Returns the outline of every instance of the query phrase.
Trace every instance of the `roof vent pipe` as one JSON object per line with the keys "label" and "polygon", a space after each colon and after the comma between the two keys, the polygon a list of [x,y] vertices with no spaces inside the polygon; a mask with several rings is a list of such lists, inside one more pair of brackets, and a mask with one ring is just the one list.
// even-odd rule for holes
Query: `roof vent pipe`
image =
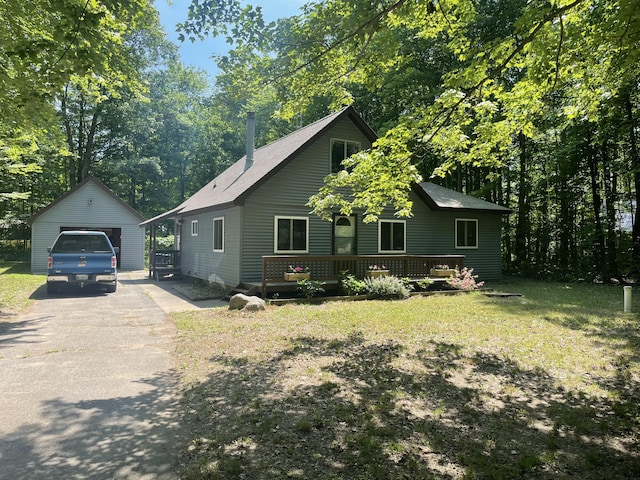
{"label": "roof vent pipe", "polygon": [[254,149],[255,127],[255,112],[247,112],[247,127],[246,150],[246,157],[244,171],[248,170],[253,163]]}

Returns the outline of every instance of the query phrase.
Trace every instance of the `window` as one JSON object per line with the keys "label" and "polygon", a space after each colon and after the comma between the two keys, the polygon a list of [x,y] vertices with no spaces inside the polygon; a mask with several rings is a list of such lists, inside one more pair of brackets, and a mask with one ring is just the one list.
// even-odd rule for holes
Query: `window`
{"label": "window", "polygon": [[213,252],[224,252],[224,217],[213,218]]}
{"label": "window", "polygon": [[192,221],[191,222],[191,236],[198,236],[198,220],[194,220]]}
{"label": "window", "polygon": [[378,236],[379,240],[379,245],[378,249],[380,253],[402,253],[406,251],[406,222],[402,220],[396,220],[392,221],[388,220],[380,220],[378,224],[379,228],[379,232]]}
{"label": "window", "polygon": [[336,173],[343,170],[342,161],[360,150],[360,143],[345,140],[331,139],[331,173]]}
{"label": "window", "polygon": [[304,217],[281,217],[275,216],[275,253],[308,253],[308,218]]}
{"label": "window", "polygon": [[478,221],[474,219],[456,219],[456,248],[478,248]]}

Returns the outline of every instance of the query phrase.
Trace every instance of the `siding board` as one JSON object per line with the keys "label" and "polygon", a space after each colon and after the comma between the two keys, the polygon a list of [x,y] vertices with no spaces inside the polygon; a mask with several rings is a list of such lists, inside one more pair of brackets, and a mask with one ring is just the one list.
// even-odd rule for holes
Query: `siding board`
{"label": "siding board", "polygon": [[[240,255],[240,230],[241,206],[193,216],[183,217],[181,228],[181,271],[186,275],[222,285],[226,287],[233,287],[240,283],[240,275],[238,265],[238,259]],[[213,220],[220,217],[224,218],[224,252],[213,252]],[[198,220],[198,236],[191,236],[191,224],[192,220]]]}

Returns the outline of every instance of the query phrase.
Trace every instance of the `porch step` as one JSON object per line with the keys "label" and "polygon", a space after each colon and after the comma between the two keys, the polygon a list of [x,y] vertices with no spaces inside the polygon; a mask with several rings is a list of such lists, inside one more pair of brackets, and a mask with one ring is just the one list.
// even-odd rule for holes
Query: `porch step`
{"label": "porch step", "polygon": [[224,300],[228,301],[236,294],[241,293],[248,296],[252,296],[256,295],[260,290],[258,286],[252,285],[248,285],[241,283],[230,291],[223,299]]}

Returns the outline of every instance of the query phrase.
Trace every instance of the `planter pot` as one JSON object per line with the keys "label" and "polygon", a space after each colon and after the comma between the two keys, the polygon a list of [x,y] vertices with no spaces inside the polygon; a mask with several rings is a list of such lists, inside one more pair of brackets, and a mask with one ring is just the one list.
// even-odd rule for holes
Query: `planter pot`
{"label": "planter pot", "polygon": [[455,269],[439,269],[434,268],[430,269],[430,276],[432,277],[445,278],[455,275]]}
{"label": "planter pot", "polygon": [[287,281],[293,281],[306,280],[310,279],[310,273],[291,273],[285,272],[284,275],[284,279]]}
{"label": "planter pot", "polygon": [[389,275],[389,270],[367,270],[365,273],[365,277],[368,278],[375,278]]}

